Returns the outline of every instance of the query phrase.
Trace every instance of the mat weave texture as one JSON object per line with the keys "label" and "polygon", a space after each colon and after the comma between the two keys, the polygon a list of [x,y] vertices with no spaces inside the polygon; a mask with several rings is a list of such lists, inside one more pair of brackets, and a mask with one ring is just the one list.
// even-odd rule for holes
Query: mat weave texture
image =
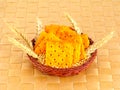
{"label": "mat weave texture", "polygon": [[[120,0],[0,0],[0,90],[120,90]],[[64,13],[65,12],[67,12],[77,21],[83,32],[88,34],[94,41],[96,41],[108,34],[111,30],[116,30],[116,34],[112,39],[112,40],[102,47],[103,48],[98,49],[98,54],[96,59],[95,60],[87,70],[83,71],[78,75],[70,77],[57,77],[45,75],[41,73],[33,67],[31,63],[30,63],[26,54],[18,48],[7,41],[6,35],[13,36],[14,38],[14,36],[3,22],[4,19],[7,23],[11,24],[17,28],[21,32],[25,34],[28,38],[30,40],[35,36],[36,26],[36,17],[38,17],[42,20],[43,24],[43,25],[52,23],[68,25],[71,25],[69,21],[65,18]]]}

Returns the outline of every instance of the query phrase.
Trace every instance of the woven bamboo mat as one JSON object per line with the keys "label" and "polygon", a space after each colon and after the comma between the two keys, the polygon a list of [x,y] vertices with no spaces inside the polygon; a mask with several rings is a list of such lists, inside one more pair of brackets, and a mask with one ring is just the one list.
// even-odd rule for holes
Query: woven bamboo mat
{"label": "woven bamboo mat", "polygon": [[[0,0],[0,90],[120,90],[120,34],[120,0]],[[70,77],[66,77],[64,78],[45,75],[44,75],[37,70],[33,68],[26,55],[26,54],[19,49],[12,45],[7,41],[6,35],[14,36],[3,22],[3,19],[10,24],[11,24],[19,29],[18,30],[26,35],[29,39],[30,40],[35,36],[36,22],[36,17],[40,17],[43,22],[43,25],[53,23],[61,24],[70,25],[69,21],[64,17],[64,12],[68,12],[79,24],[79,25],[85,34],[86,33],[92,38],[96,41],[108,34],[108,32],[113,31],[111,30],[116,30],[116,34],[111,41],[98,50],[98,54],[97,57],[90,67],[87,70],[83,71],[78,75]]]}

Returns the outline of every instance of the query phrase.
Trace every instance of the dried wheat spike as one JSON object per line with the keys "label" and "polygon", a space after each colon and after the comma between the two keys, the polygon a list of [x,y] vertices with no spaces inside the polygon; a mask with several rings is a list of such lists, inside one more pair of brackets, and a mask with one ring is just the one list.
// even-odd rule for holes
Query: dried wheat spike
{"label": "dried wheat spike", "polygon": [[20,43],[20,42],[13,38],[9,37],[8,36],[8,40],[13,44],[24,51],[25,52],[31,56],[37,59],[41,62],[43,62],[43,61],[36,53],[26,46]]}
{"label": "dried wheat spike", "polygon": [[37,20],[37,35],[39,35],[43,29],[42,23],[40,19],[38,17]]}
{"label": "dried wheat spike", "polygon": [[77,24],[68,13],[65,13],[68,19],[72,24],[74,28],[77,32],[79,34],[83,33],[82,32],[78,26]]}
{"label": "dried wheat spike", "polygon": [[24,40],[24,42],[26,45],[27,46],[32,49],[33,49],[32,43],[25,37],[27,36],[25,36],[21,33],[17,31],[17,29],[12,27],[12,26],[5,22],[5,23],[10,30],[14,33],[15,33],[17,37],[21,39],[23,42]]}
{"label": "dried wheat spike", "polygon": [[111,33],[109,34],[103,38],[92,45],[86,50],[86,52],[88,56],[92,53],[97,49],[101,47],[102,45],[103,47],[103,44],[107,43],[113,36],[114,35],[114,31],[111,31],[113,32],[109,32]]}

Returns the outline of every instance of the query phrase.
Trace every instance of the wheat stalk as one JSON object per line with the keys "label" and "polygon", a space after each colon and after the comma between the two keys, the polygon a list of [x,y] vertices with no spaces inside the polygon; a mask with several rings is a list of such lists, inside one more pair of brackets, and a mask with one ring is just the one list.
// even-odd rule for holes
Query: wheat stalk
{"label": "wheat stalk", "polygon": [[74,28],[77,32],[79,34],[83,33],[82,32],[78,26],[77,24],[68,13],[65,13],[67,18],[68,18],[68,19],[72,24]]}
{"label": "wheat stalk", "polygon": [[86,50],[86,53],[89,57],[90,55],[90,54],[94,52],[94,51],[102,46],[103,46],[103,44],[107,43],[113,36],[115,32],[113,31],[111,32],[109,33],[111,34],[109,34],[103,38],[92,45]]}
{"label": "wheat stalk", "polygon": [[22,39],[26,44],[29,48],[33,49],[32,44],[32,43],[27,40],[27,39],[22,33],[18,32],[16,28],[14,28],[8,24],[6,22],[6,24],[11,31],[16,34],[17,37]]}
{"label": "wheat stalk", "polygon": [[43,62],[43,60],[42,60],[40,55],[39,57],[36,53],[26,46],[20,43],[20,42],[13,38],[9,37],[8,36],[8,40],[13,44],[24,51],[25,52],[31,56],[37,59],[41,62]]}

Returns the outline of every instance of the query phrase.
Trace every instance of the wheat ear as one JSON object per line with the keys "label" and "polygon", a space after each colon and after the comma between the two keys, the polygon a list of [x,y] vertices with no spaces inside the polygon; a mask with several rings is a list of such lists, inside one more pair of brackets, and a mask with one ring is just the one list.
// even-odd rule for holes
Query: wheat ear
{"label": "wheat ear", "polygon": [[103,47],[103,44],[107,43],[113,36],[115,32],[116,31],[111,31],[113,32],[109,32],[111,33],[109,34],[103,38],[92,45],[86,50],[86,53],[88,56],[92,53],[97,49],[101,47],[102,45]]}
{"label": "wheat ear", "polygon": [[65,13],[65,14],[68,19],[72,24],[74,28],[77,32],[79,34],[83,33],[82,32],[75,21],[73,19],[68,13]]}
{"label": "wheat ear", "polygon": [[27,40],[27,39],[22,33],[18,32],[16,28],[14,28],[8,24],[6,22],[6,24],[11,31],[16,34],[17,37],[22,39],[26,44],[29,48],[33,49],[32,44],[32,43]]}
{"label": "wheat ear", "polygon": [[36,32],[37,30],[36,36],[37,36],[41,33],[43,29],[42,22],[38,17],[37,19],[37,28]]}
{"label": "wheat ear", "polygon": [[43,62],[43,60],[34,52],[29,48],[26,46],[20,43],[20,42],[13,38],[9,37],[8,36],[8,40],[13,44],[24,51],[25,52],[31,56],[37,59],[41,62]]}

